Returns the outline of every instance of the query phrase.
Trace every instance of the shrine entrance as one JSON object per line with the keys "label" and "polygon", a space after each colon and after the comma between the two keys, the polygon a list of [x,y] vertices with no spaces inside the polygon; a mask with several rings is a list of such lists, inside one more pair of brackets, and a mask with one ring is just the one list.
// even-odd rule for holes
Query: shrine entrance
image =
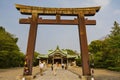
{"label": "shrine entrance", "polygon": [[54,65],[57,61],[59,65],[60,63],[61,65],[61,60],[63,59],[54,59]]}
{"label": "shrine entrance", "polygon": [[[94,16],[96,12],[98,12],[100,8],[101,7],[94,7],[78,8],[48,8],[42,7],[28,6],[24,5],[16,4],[16,7],[22,14],[29,15],[33,16],[26,19],[24,18],[20,19],[20,24],[30,24],[30,26],[28,42],[25,61],[24,75],[32,75],[32,66],[34,53],[36,38],[38,24],[54,24],[71,25],[78,25],[79,34],[80,46],[82,62],[82,68],[83,76],[91,76],[90,66],[89,63],[89,59],[88,48],[86,32],[86,26],[84,25],[96,25],[96,21],[95,20],[91,20],[85,19],[85,16]],[[55,15],[56,17],[56,19],[43,19],[38,17],[41,15]],[[61,16],[76,16],[78,17],[73,20],[69,20],[61,19]]]}

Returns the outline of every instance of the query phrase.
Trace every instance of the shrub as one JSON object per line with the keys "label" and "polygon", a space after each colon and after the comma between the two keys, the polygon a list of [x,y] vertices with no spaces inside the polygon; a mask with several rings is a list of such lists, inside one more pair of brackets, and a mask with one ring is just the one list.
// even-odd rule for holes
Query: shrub
{"label": "shrub", "polygon": [[116,71],[120,72],[120,67],[108,67],[109,70]]}

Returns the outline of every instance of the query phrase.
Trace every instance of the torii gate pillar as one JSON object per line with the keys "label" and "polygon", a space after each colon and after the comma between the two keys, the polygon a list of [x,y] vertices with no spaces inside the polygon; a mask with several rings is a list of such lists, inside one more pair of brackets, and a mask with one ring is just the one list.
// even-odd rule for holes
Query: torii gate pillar
{"label": "torii gate pillar", "polygon": [[89,61],[88,48],[87,40],[86,29],[85,23],[84,14],[82,13],[80,14],[78,14],[78,22],[79,26],[78,24],[79,36],[79,38],[80,42],[79,40],[81,47],[80,45],[81,49],[81,53],[82,63],[82,67],[83,75],[91,76],[89,75],[91,75],[90,71],[91,73],[89,65]]}
{"label": "torii gate pillar", "polygon": [[37,22],[38,18],[38,14],[34,12],[32,12],[32,19],[31,20],[29,33],[28,42],[26,54],[25,61],[25,66],[24,73],[22,74],[27,75],[32,75],[32,68],[34,53],[35,46],[37,31],[38,23]]}

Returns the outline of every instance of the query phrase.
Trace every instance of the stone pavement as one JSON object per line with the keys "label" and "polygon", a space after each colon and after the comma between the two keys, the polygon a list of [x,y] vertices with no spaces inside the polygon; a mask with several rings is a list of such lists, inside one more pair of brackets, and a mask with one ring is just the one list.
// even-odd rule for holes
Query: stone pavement
{"label": "stone pavement", "polygon": [[54,75],[52,70],[49,68],[43,73],[43,76],[42,76],[38,74],[37,74],[35,79],[33,80],[80,80],[79,76],[67,70],[59,68],[60,69],[57,69],[56,73],[57,71],[57,75],[56,76]]}

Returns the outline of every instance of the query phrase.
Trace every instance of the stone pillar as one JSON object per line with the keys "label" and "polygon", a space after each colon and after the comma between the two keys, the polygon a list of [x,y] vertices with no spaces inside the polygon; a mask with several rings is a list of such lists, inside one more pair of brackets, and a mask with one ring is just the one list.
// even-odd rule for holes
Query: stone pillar
{"label": "stone pillar", "polygon": [[61,56],[61,64],[63,64],[63,58]]}
{"label": "stone pillar", "polygon": [[52,62],[54,65],[54,56]]}
{"label": "stone pillar", "polygon": [[68,66],[68,56],[67,58],[68,54],[67,54],[66,58],[67,62],[66,65],[67,63],[67,68]]}
{"label": "stone pillar", "polygon": [[82,76],[81,79],[84,80],[93,80],[95,79],[91,76]]}
{"label": "stone pillar", "polygon": [[23,77],[23,79],[21,80],[33,80],[33,76],[27,76]]}
{"label": "stone pillar", "polygon": [[48,63],[48,58],[47,60],[47,65]]}

